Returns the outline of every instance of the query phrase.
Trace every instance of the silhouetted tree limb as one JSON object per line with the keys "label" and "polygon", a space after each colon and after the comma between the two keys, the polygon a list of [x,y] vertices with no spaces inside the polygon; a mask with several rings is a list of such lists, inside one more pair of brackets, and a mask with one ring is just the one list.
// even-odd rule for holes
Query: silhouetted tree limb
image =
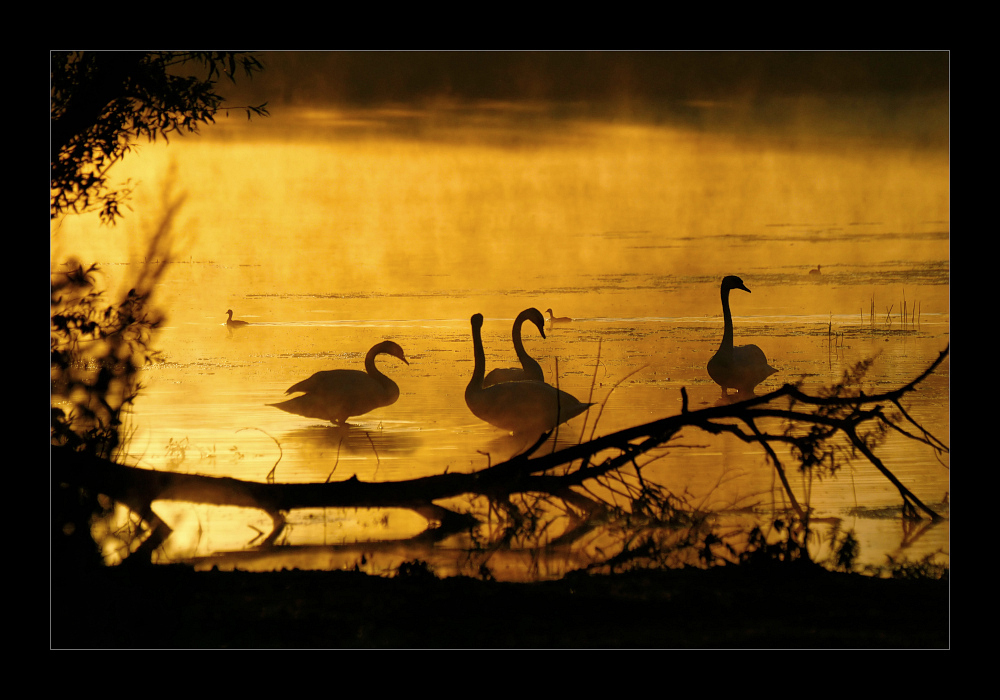
{"label": "silhouetted tree limb", "polygon": [[[224,99],[217,91],[217,79],[224,76],[234,83],[240,70],[247,78],[264,68],[256,58],[245,52],[169,52],[101,51],[93,52],[53,52],[50,57],[51,102],[50,107],[50,159],[51,175],[50,218],[67,213],[81,213],[98,207],[102,223],[113,223],[121,215],[119,209],[132,190],[126,185],[114,190],[108,184],[108,171],[144,137],[151,142],[174,133],[196,133],[201,125],[212,124],[218,111],[237,108],[224,106]],[[265,104],[244,107],[248,117],[269,115]],[[204,72],[202,78],[183,74],[177,69],[188,63]]]}

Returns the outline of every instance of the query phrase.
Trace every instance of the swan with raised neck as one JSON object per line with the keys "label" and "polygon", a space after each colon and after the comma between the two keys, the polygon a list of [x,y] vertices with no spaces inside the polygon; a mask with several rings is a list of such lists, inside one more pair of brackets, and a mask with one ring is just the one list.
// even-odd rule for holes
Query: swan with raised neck
{"label": "swan with raised neck", "polygon": [[710,376],[721,387],[723,396],[728,396],[728,388],[736,389],[740,397],[753,396],[755,386],[778,370],[769,365],[763,351],[756,345],[734,346],[734,330],[728,295],[733,288],[751,293],[738,276],[727,276],[722,281],[720,289],[724,320],[724,331],[722,341],[717,352],[708,362],[707,369]]}
{"label": "swan with raised neck", "polygon": [[484,388],[485,358],[481,334],[483,315],[476,313],[471,319],[474,353],[474,368],[472,377],[464,393],[467,405],[474,415],[484,421],[513,434],[537,437],[586,411],[593,404],[580,402],[570,394],[542,382],[532,381],[518,381],[497,384]]}
{"label": "swan with raised neck", "polygon": [[540,311],[534,308],[530,308],[521,312],[514,321],[512,329],[512,339],[516,354],[521,363],[521,368],[497,368],[492,370],[484,377],[483,386],[487,387],[500,383],[526,380],[544,382],[544,374],[540,364],[531,357],[524,348],[522,337],[522,325],[529,320],[536,325],[543,339],[545,339],[544,325],[545,320]]}

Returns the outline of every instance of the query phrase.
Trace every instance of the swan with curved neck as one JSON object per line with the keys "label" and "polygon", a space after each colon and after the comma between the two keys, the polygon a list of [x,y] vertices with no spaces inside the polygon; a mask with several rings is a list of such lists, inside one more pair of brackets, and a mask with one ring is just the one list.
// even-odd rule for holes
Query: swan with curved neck
{"label": "swan with curved neck", "polygon": [[343,425],[349,417],[362,415],[378,408],[394,404],[399,396],[399,386],[375,367],[375,360],[378,355],[386,354],[398,358],[408,365],[402,348],[394,341],[383,341],[370,348],[365,359],[365,371],[342,369],[319,372],[289,388],[285,393],[305,392],[303,395],[279,403],[267,404],[287,412],[305,417],[326,420],[338,425]]}
{"label": "swan with curved neck", "polygon": [[250,324],[245,321],[233,319],[233,311],[231,310],[227,310],[228,318],[226,325],[229,329],[236,328],[241,328]]}
{"label": "swan with curved neck", "polygon": [[485,358],[481,335],[483,316],[476,313],[471,319],[475,363],[473,375],[466,389],[465,396],[467,406],[475,416],[488,423],[516,435],[528,435],[536,437],[579,415],[593,404],[580,402],[570,394],[542,382],[532,381],[518,381],[497,384],[484,388]]}
{"label": "swan with curved neck", "polygon": [[733,289],[739,289],[751,293],[738,276],[727,276],[721,282],[721,297],[724,319],[724,332],[721,345],[716,353],[708,362],[707,369],[710,376],[722,389],[723,396],[728,396],[728,388],[735,388],[740,396],[754,395],[754,387],[777,370],[768,365],[764,352],[756,345],[734,346],[734,337],[732,317],[729,302],[729,292]]}
{"label": "swan with curved neck", "polygon": [[539,363],[529,356],[524,347],[521,336],[522,325],[529,320],[536,325],[543,339],[545,338],[544,326],[545,320],[541,313],[536,308],[530,308],[521,312],[515,319],[512,330],[512,339],[516,354],[521,363],[521,368],[497,368],[490,371],[485,377],[482,387],[487,387],[500,383],[526,380],[544,382],[544,373]]}
{"label": "swan with curved neck", "polygon": [[550,324],[563,323],[568,323],[573,321],[573,319],[569,317],[553,317],[553,310],[550,308],[545,311],[549,316],[548,320]]}

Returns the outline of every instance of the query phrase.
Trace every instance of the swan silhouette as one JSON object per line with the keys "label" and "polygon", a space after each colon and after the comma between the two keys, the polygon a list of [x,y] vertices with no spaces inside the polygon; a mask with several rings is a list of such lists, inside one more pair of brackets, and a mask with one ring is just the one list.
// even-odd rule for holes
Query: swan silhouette
{"label": "swan silhouette", "polygon": [[241,328],[250,325],[248,322],[240,320],[235,320],[232,318],[233,312],[231,309],[226,312],[228,315],[228,319],[226,323],[226,326],[231,329],[236,328]]}
{"label": "swan silhouette", "polygon": [[553,312],[551,308],[546,310],[549,316],[548,320],[551,324],[560,323],[568,323],[573,321],[573,319],[569,317],[554,317]]}
{"label": "swan silhouette", "polygon": [[488,423],[516,435],[528,435],[536,437],[579,415],[588,409],[592,404],[579,402],[575,397],[550,385],[536,381],[518,381],[497,384],[484,388],[485,358],[481,335],[483,316],[477,313],[471,319],[475,363],[473,375],[466,389],[465,396],[467,406],[475,416]]}
{"label": "swan silhouette", "polygon": [[754,387],[777,370],[768,365],[764,352],[756,345],[733,347],[733,325],[729,302],[729,293],[731,289],[738,289],[751,293],[738,276],[727,276],[721,282],[721,296],[724,318],[724,332],[720,348],[707,364],[707,369],[711,378],[722,387],[722,395],[726,397],[728,388],[735,388],[739,395],[754,395]]}
{"label": "swan silhouette", "polygon": [[536,325],[543,339],[545,338],[544,327],[545,320],[541,313],[536,308],[530,308],[523,311],[516,317],[512,329],[512,338],[516,354],[521,363],[521,368],[495,368],[486,375],[482,385],[488,387],[499,383],[528,380],[544,382],[544,373],[539,363],[529,356],[524,348],[521,336],[522,324],[529,320]]}
{"label": "swan silhouette", "polygon": [[817,275],[821,274],[821,265],[817,265],[817,268],[814,269],[809,271],[810,276],[811,275]]}
{"label": "swan silhouette", "polygon": [[378,355],[387,354],[397,358],[408,364],[401,347],[393,341],[383,341],[372,347],[365,357],[365,371],[342,369],[317,372],[310,377],[290,387],[285,393],[305,392],[303,395],[279,403],[267,404],[293,414],[330,421],[336,425],[344,425],[349,417],[362,415],[380,407],[388,406],[395,403],[399,396],[399,387],[375,367],[375,359]]}

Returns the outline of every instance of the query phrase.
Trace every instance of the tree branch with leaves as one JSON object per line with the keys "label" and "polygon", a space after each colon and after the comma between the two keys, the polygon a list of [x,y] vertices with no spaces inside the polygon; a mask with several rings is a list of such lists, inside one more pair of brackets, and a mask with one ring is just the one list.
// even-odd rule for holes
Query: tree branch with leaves
{"label": "tree branch with leaves", "polygon": [[[144,138],[150,142],[173,135],[197,133],[201,125],[212,124],[220,110],[245,109],[249,120],[253,115],[268,116],[266,104],[238,107],[226,106],[217,84],[223,76],[234,84],[239,73],[249,78],[264,68],[256,57],[247,52],[53,52],[50,57],[51,102],[50,106],[51,148],[50,218],[98,209],[102,223],[113,224],[122,215],[120,209],[131,193],[131,184],[110,185],[108,171]],[[185,74],[196,70],[200,75]]]}

